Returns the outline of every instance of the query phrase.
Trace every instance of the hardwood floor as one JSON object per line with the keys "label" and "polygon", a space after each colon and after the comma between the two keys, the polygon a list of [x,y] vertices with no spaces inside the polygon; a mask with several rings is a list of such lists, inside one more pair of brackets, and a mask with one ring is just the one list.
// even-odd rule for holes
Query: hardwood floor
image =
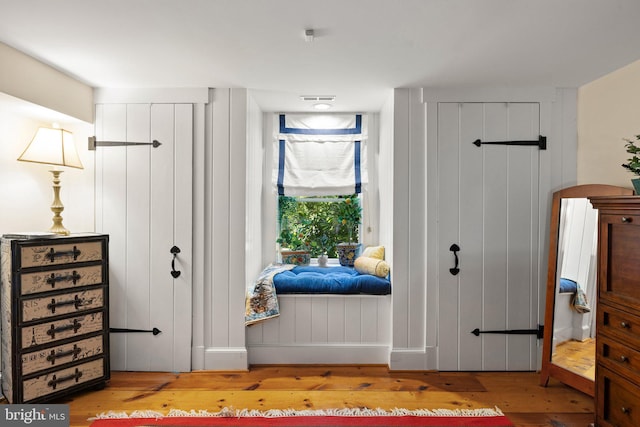
{"label": "hardwood floor", "polygon": [[556,346],[556,351],[552,356],[554,364],[562,366],[588,378],[595,381],[595,367],[596,343],[595,339],[588,339],[584,341],[569,340]]}
{"label": "hardwood floor", "polygon": [[89,426],[88,418],[107,411],[130,411],[148,409],[165,412],[172,408],[185,410],[200,409],[215,411],[225,407],[236,409],[323,409],[349,407],[428,409],[499,407],[516,426],[588,426],[593,420],[593,399],[552,379],[548,387],[539,386],[538,374],[529,372],[491,373],[427,372],[417,371],[389,372],[386,366],[306,366],[255,366],[248,372],[218,372],[204,371],[181,373],[112,372],[112,378],[105,389],[79,393],[57,403],[70,404],[71,427]]}

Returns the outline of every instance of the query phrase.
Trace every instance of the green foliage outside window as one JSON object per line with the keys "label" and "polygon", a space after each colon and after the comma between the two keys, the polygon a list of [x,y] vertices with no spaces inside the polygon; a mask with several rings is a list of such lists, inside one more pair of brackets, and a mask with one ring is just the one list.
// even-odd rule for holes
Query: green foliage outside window
{"label": "green foliage outside window", "polygon": [[341,196],[322,197],[318,202],[318,198],[278,196],[278,217],[280,228],[280,233],[277,241],[282,248],[288,248],[292,250],[309,250],[313,258],[325,253],[331,258],[337,258],[336,246],[340,242],[358,242],[359,230],[362,210],[357,195],[347,197]]}

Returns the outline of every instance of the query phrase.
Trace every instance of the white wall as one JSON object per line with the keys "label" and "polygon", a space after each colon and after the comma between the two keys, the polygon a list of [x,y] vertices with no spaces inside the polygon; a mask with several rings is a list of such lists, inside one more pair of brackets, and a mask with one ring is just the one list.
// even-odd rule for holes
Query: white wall
{"label": "white wall", "polygon": [[247,103],[247,154],[246,158],[247,164],[246,207],[246,268],[248,281],[257,276],[265,266],[262,261],[263,239],[262,227],[263,213],[263,184],[262,180],[265,151],[263,144],[263,113],[249,92]]}
{"label": "white wall", "polygon": [[277,195],[272,184],[273,159],[275,147],[273,143],[274,133],[274,113],[265,113],[263,116],[263,133],[262,138],[263,162],[261,178],[261,209],[263,214],[261,223],[262,245],[261,261],[263,268],[272,262],[276,262],[277,250],[276,237]]}
{"label": "white wall", "polygon": [[635,176],[620,166],[630,156],[625,151],[623,138],[633,139],[640,134],[640,60],[579,88],[578,95],[578,184],[600,183],[632,188],[630,181]]}
{"label": "white wall", "polygon": [[0,91],[13,96],[71,116],[86,122],[93,122],[93,88],[76,80],[61,72],[5,44],[0,43],[0,61],[2,68],[0,75]]}
{"label": "white wall", "polygon": [[50,167],[46,165],[16,161],[32,139],[39,126],[51,127],[53,121],[57,122],[61,127],[72,132],[84,169],[65,168],[61,176],[61,199],[65,209],[62,214],[64,226],[72,232],[94,231],[94,201],[93,194],[94,172],[93,153],[88,150],[87,138],[92,135],[93,126],[81,121],[9,96],[5,94],[0,94],[0,179],[3,191],[3,209],[0,209],[0,234],[19,231],[47,231],[51,225],[52,214],[50,207],[53,200],[52,175],[49,171]]}
{"label": "white wall", "polygon": [[373,158],[377,166],[377,176],[379,205],[378,234],[380,245],[385,246],[386,250],[385,256],[390,265],[393,265],[393,249],[392,245],[393,237],[393,163],[394,160],[393,153],[394,142],[393,137],[394,122],[393,120],[394,110],[394,102],[393,91],[391,91],[379,114],[379,142],[377,152],[375,152]]}
{"label": "white wall", "polygon": [[200,259],[193,264],[202,269],[202,292],[194,293],[194,340],[193,349],[194,369],[236,370],[248,368],[245,342],[244,309],[244,297],[247,278],[246,247],[247,195],[247,152],[250,140],[254,141],[257,131],[246,128],[250,122],[255,126],[257,114],[256,105],[248,99],[247,89],[211,89],[209,102],[205,112],[205,138],[202,146],[195,151],[198,173],[195,180],[203,180],[194,197],[195,203],[202,207],[201,223],[196,222],[197,233],[203,233],[202,249],[193,254]]}

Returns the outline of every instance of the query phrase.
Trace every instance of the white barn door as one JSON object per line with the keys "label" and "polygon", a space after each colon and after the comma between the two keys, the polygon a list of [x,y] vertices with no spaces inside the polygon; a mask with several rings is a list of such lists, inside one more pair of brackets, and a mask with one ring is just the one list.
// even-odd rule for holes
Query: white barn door
{"label": "white barn door", "polygon": [[[96,109],[96,140],[111,141],[116,144],[96,147],[96,230],[110,235],[109,259],[110,265],[110,326],[119,330],[111,332],[111,369],[116,370],[147,371],[191,371],[191,318],[192,184],[193,108],[192,104],[97,104]],[[149,142],[158,140],[161,145],[126,145],[119,142]],[[175,246],[180,250],[174,257],[170,250]],[[151,331],[155,328],[162,331],[154,335]]]}
{"label": "white barn door", "polygon": [[[535,370],[537,365],[536,336],[498,333],[471,334],[472,330],[492,331],[536,329],[538,321],[537,281],[538,247],[539,148],[534,146],[483,145],[478,147],[472,143],[478,139],[485,141],[538,140],[540,129],[540,109],[538,103],[438,103],[438,110],[438,265],[438,368],[442,370],[480,371]],[[457,254],[459,273],[455,275],[449,270],[455,267]],[[456,253],[451,249],[454,243],[460,248]]]}

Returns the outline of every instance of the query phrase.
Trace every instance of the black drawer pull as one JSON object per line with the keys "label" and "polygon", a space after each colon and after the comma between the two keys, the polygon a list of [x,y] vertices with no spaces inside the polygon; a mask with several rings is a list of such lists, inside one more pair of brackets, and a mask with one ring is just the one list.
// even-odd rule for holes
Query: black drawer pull
{"label": "black drawer pull", "polygon": [[55,298],[51,298],[51,303],[47,304],[47,308],[52,312],[50,313],[55,314],[56,307],[60,307],[64,306],[73,305],[77,311],[80,306],[85,305],[86,300],[78,297],[76,294],[73,300],[61,301],[56,302]]}
{"label": "black drawer pull", "polygon": [[631,411],[631,409],[626,407],[622,407],[621,410],[621,412],[625,414],[629,414]]}
{"label": "black drawer pull", "polygon": [[55,334],[61,332],[63,332],[69,330],[73,330],[75,334],[81,327],[82,326],[80,322],[79,323],[77,319],[74,319],[73,324],[70,324],[62,326],[56,328],[55,325],[52,324],[50,328],[46,333],[53,339],[55,339]]}
{"label": "black drawer pull", "polygon": [[630,328],[630,324],[628,322],[622,321],[620,324],[621,327],[625,329],[629,329]]}
{"label": "black drawer pull", "polygon": [[48,257],[50,261],[50,262],[54,262],[56,257],[69,256],[73,256],[74,261],[78,259],[77,258],[81,253],[81,252],[75,245],[71,251],[57,252],[56,252],[54,248],[51,248],[49,253],[46,254],[46,257]]}
{"label": "black drawer pull", "polygon": [[632,223],[633,219],[632,217],[622,217],[621,220],[624,223]]}
{"label": "black drawer pull", "polygon": [[625,356],[624,355],[620,356],[620,361],[624,363],[624,362],[628,362],[629,359]]}
{"label": "black drawer pull", "polygon": [[55,284],[58,282],[67,281],[72,281],[74,286],[81,278],[81,276],[74,270],[71,275],[61,276],[56,276],[55,273],[51,273],[50,277],[46,278],[46,283],[52,286],[52,288],[55,288]]}
{"label": "black drawer pull", "polygon": [[72,355],[74,360],[75,360],[82,350],[81,348],[77,347],[77,344],[74,344],[73,348],[74,349],[63,352],[56,352],[56,351],[52,349],[50,353],[47,357],[46,360],[50,362],[53,366],[55,363],[56,359]]}
{"label": "black drawer pull", "polygon": [[54,390],[55,390],[58,383],[67,382],[65,381],[75,380],[77,383],[82,376],[84,374],[76,368],[74,373],[64,377],[57,378],[57,376],[53,374],[52,380],[49,381],[47,385],[50,387]]}

